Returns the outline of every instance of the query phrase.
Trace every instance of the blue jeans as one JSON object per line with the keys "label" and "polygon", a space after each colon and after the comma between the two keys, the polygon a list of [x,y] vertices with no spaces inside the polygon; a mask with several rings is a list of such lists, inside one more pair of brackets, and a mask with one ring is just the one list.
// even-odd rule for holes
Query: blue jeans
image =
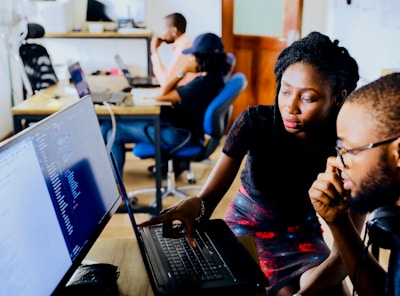
{"label": "blue jeans", "polygon": [[[145,130],[146,126],[150,125],[149,132],[150,136],[154,139],[154,129],[152,120],[124,120],[116,122],[116,131],[114,141],[110,149],[117,164],[120,175],[123,176],[123,168],[125,161],[125,144],[130,143],[146,142],[149,143],[151,142],[146,135]],[[161,140],[164,145],[172,146],[173,147],[178,145],[183,142],[186,136],[177,130],[168,122],[162,120],[161,124],[162,128],[160,130]],[[104,141],[107,145],[112,135],[112,126],[111,121],[102,121],[100,126]]]}

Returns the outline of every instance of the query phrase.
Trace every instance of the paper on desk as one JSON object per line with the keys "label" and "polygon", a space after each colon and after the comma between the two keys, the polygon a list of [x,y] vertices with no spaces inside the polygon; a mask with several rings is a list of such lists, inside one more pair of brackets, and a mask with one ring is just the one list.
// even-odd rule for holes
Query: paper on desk
{"label": "paper on desk", "polygon": [[155,98],[159,93],[160,92],[160,88],[133,88],[131,91],[134,106],[135,105],[171,105],[171,103],[169,102],[164,102],[156,101]]}

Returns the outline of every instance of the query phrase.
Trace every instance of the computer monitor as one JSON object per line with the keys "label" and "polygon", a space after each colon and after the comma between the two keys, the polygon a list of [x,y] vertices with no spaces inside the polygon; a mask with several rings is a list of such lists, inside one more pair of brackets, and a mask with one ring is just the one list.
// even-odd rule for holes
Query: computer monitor
{"label": "computer monitor", "polygon": [[86,17],[86,21],[91,22],[118,22],[122,20],[133,20],[135,24],[143,24],[146,19],[146,0],[88,0],[87,3]]}
{"label": "computer monitor", "polygon": [[87,253],[112,215],[121,203],[121,199],[99,127],[92,100],[88,96],[48,117],[0,144],[0,275],[0,295],[49,295],[60,291]]}

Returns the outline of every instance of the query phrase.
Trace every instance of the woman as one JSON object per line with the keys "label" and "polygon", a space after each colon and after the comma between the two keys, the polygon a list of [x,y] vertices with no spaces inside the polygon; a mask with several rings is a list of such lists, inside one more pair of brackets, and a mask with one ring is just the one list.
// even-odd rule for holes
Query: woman
{"label": "woman", "polygon": [[[321,228],[308,196],[308,190],[320,171],[324,169],[327,156],[335,154],[335,143],[336,139],[335,120],[344,98],[355,89],[359,77],[357,63],[344,48],[338,46],[338,41],[332,42],[328,37],[313,31],[306,37],[296,42],[281,52],[275,65],[275,73],[277,85],[275,106],[258,106],[250,107],[239,115],[227,136],[221,156],[203,188],[199,194],[162,211],[161,216],[143,224],[141,226],[162,222],[169,226],[172,220],[181,220],[186,227],[188,240],[194,245],[192,237],[196,218],[207,219],[229,188],[239,170],[242,161],[246,156],[246,164],[241,174],[242,186],[228,208],[225,220],[237,236],[249,235],[254,237],[262,269],[269,280],[268,295],[291,295],[299,291],[301,274],[325,261],[330,252],[322,237]],[[340,284],[344,276],[335,269],[335,276],[321,279],[330,287]],[[321,280],[314,273],[314,279]]]}
{"label": "woman", "polygon": [[[181,143],[186,137],[186,133],[179,132],[176,128],[183,128],[191,131],[191,140],[196,142],[204,136],[203,125],[203,119],[206,109],[212,100],[214,99],[224,86],[224,75],[228,72],[230,68],[221,38],[211,33],[207,33],[197,36],[191,48],[185,49],[182,54],[192,54],[194,58],[190,64],[185,65],[185,68],[178,72],[174,80],[169,80],[167,84],[162,87],[159,95],[155,100],[174,103],[172,108],[166,107],[161,110],[161,138],[164,145],[171,146],[176,146]],[[122,172],[125,159],[125,143],[150,142],[145,132],[145,127],[152,124],[152,121],[140,120],[134,120],[130,121],[117,121],[115,135],[114,136],[111,122],[103,122],[101,125],[102,132],[106,142],[113,142],[111,150],[117,163],[122,177]],[[197,72],[198,76],[193,80],[187,84],[176,88],[176,87],[186,72]],[[150,129],[150,135],[154,134],[153,129]]]}

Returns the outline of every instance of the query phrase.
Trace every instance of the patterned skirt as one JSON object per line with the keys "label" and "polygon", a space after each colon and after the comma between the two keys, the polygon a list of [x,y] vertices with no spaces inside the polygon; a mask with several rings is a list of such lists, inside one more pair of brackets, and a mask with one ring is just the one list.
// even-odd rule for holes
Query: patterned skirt
{"label": "patterned skirt", "polygon": [[255,202],[245,194],[241,193],[242,189],[237,194],[228,208],[225,218],[225,220],[232,230],[238,236],[250,236],[254,237],[262,270],[269,280],[269,285],[267,289],[269,296],[274,295],[280,289],[299,277],[307,270],[318,265],[329,256],[330,251],[323,239],[321,227],[316,215],[312,215],[305,217],[304,222],[299,225],[292,225],[284,222],[285,218]]}

